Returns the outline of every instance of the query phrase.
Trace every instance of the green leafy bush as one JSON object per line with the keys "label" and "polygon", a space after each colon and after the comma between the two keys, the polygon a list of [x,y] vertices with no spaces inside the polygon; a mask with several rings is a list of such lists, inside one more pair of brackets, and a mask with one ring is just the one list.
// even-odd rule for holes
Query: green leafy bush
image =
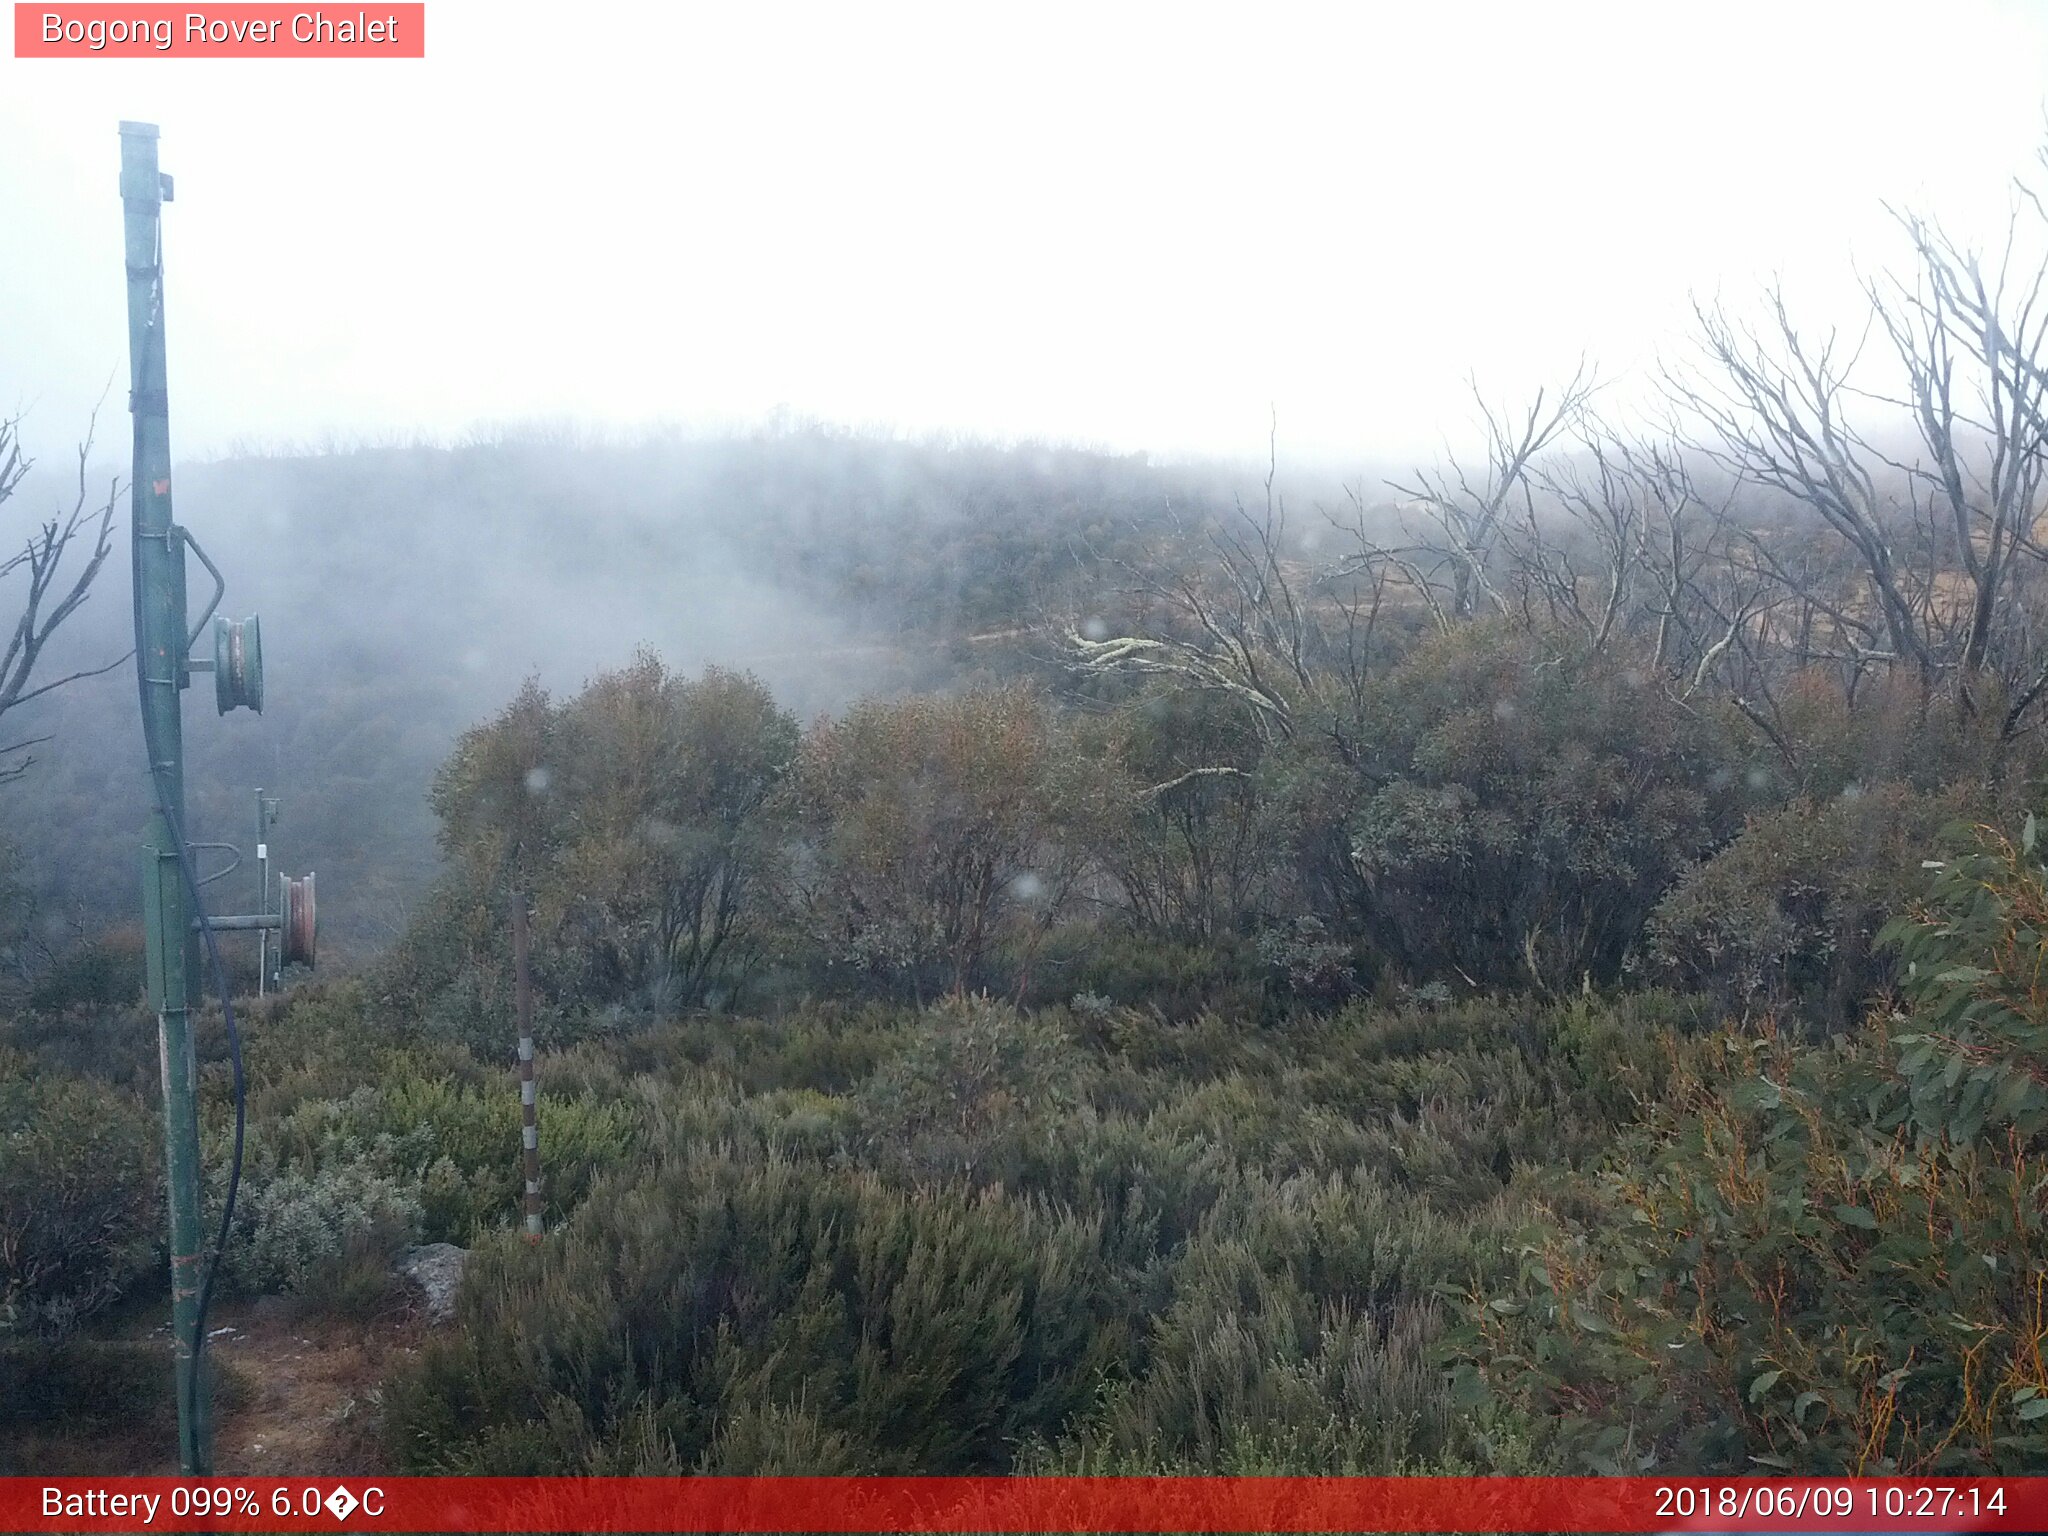
{"label": "green leafy bush", "polygon": [[1695,1010],[1677,998],[1647,994],[1608,1001],[1582,998],[1549,1005],[1482,1003],[1396,1010],[1356,1005],[1330,1020],[1303,1024],[1290,1044],[1295,1059],[1275,1086],[1277,1105],[1317,1105],[1353,1129],[1354,1157],[1393,1184],[1423,1192],[1444,1210],[1483,1206],[1513,1183],[1568,1183],[1573,1170],[1593,1166],[1664,1088],[1669,1054],[1695,1027]]}
{"label": "green leafy bush", "polygon": [[1058,1139],[1061,1121],[1081,1097],[1086,1060],[1051,1017],[1020,1012],[982,999],[962,999],[927,1010],[896,1053],[865,1080],[857,1096],[864,1150],[872,1165],[900,1170],[917,1179],[956,1178],[982,1183],[1013,1182],[1032,1144]]}
{"label": "green leafy bush", "polygon": [[838,719],[821,720],[806,734],[790,774],[781,810],[804,849],[791,876],[792,908],[811,947],[839,971],[923,990],[963,992],[989,983],[991,959],[1006,949],[1021,970],[1067,903],[1083,865],[1070,830],[1090,819],[1080,804],[1101,789],[1101,777],[1072,746],[1042,695],[1028,687],[971,688],[956,695],[861,701]]}
{"label": "green leafy bush", "polygon": [[1100,740],[1078,744],[1106,770],[1091,794],[1081,801],[1077,830],[1118,891],[1125,919],[1151,943],[1192,948],[1223,947],[1251,932],[1277,900],[1276,885],[1285,861],[1273,797],[1258,776],[1262,753],[1258,735],[1243,712],[1218,696],[1197,691],[1157,690],[1138,697],[1107,724]]}
{"label": "green leafy bush", "polygon": [[175,1386],[167,1348],[161,1340],[101,1340],[73,1336],[61,1339],[0,1337],[0,1475],[48,1475],[48,1466],[31,1465],[9,1452],[7,1429],[26,1435],[61,1427],[99,1433],[156,1434],[168,1442],[176,1433]]}
{"label": "green leafy bush", "polygon": [[1439,1324],[1430,1302],[1404,1303],[1381,1317],[1303,1295],[1298,1285],[1246,1266],[1231,1278],[1227,1303],[1206,1287],[1180,1296],[1160,1321],[1145,1376],[1112,1392],[1075,1433],[1042,1460],[1041,1469],[1065,1472],[1158,1471],[1205,1474],[1384,1475],[1431,1462],[1449,1449],[1452,1410],[1433,1351]]}
{"label": "green leafy bush", "polygon": [[1507,1224],[1495,1216],[1446,1218],[1364,1174],[1230,1179],[1173,1263],[1152,1326],[1132,1351],[1130,1376],[1113,1384],[1074,1431],[1047,1455],[1047,1465],[1066,1471],[1155,1470],[1216,1473],[1385,1474],[1431,1466],[1474,1444],[1459,1432],[1436,1349],[1441,1329],[1436,1293],[1500,1274]]}
{"label": "green leafy bush", "polygon": [[[445,1165],[435,1179],[428,1236],[462,1243],[519,1211],[523,1179],[520,1149],[521,1105],[509,1070],[496,1088],[459,1084],[447,1078],[387,1076],[364,1130],[396,1137],[410,1150],[409,1172],[420,1178]],[[544,1091],[536,1114],[542,1140],[544,1185],[550,1219],[559,1220],[574,1208],[600,1173],[624,1165],[634,1146],[639,1125],[632,1106]]]}
{"label": "green leafy bush", "polygon": [[763,807],[796,750],[797,725],[756,679],[711,668],[695,680],[674,676],[649,652],[600,676],[573,698],[558,704],[531,684],[494,720],[465,733],[436,777],[433,794],[443,850],[457,866],[395,956],[394,980],[410,997],[438,1011],[456,1037],[474,1041],[505,1012],[510,971],[505,902],[514,885],[528,896],[534,921],[533,963],[542,995],[557,1012],[550,1033],[559,1037],[575,1011],[624,1007],[654,1014],[726,1000],[757,958],[766,935],[765,881],[776,854]]}
{"label": "green leafy bush", "polygon": [[1650,923],[1653,967],[1677,985],[1709,993],[1737,1011],[1794,1014],[1829,1029],[1857,1017],[1865,1001],[1891,979],[1891,964],[1874,943],[1880,926],[1923,884],[1920,862],[1937,831],[1959,811],[1957,793],[1925,794],[1894,783],[1820,802],[1801,799],[1753,818],[1740,836],[1714,857],[1688,871],[1659,905]]}
{"label": "green leafy bush", "polygon": [[545,797],[566,823],[536,888],[537,916],[559,993],[604,1003],[639,995],[661,1010],[721,1000],[750,968],[764,938],[759,891],[772,860],[772,841],[761,809],[797,750],[798,726],[756,679],[713,668],[694,681],[671,676],[649,652],[628,667],[599,677],[561,710]]}
{"label": "green leafy bush", "polygon": [[[1080,1220],[993,1191],[971,1198],[891,1190],[873,1177],[774,1158],[744,1159],[705,1156],[599,1189],[555,1238],[535,1250],[510,1238],[489,1239],[473,1257],[458,1332],[435,1339],[387,1395],[394,1449],[408,1468],[486,1473],[615,1472],[763,1462],[802,1471],[939,1472],[1000,1469],[1023,1437],[1052,1434],[1084,1402],[1121,1345],[1125,1303],[1096,1260],[1097,1235]],[[763,1413],[805,1426],[800,1440],[763,1446]]]}
{"label": "green leafy bush", "polygon": [[2048,990],[2048,873],[2035,858],[2032,822],[2018,846],[1994,837],[1938,868],[1931,892],[1882,936],[1903,958],[1907,1013],[1821,1047],[1730,1035],[1707,1071],[1679,1070],[1648,1145],[1605,1180],[1606,1208],[1590,1230],[1553,1229],[1528,1243],[1522,1280],[1481,1301],[1464,1336],[1469,1391],[1491,1391],[1557,1428],[1562,1447],[1597,1470],[1787,1468],[1815,1474],[1983,1474],[2037,1469],[2048,1456],[2048,1331],[2040,1288],[2048,1267],[2048,1209],[2040,1198],[2040,1160],[2048,1148]]}
{"label": "green leafy bush", "polygon": [[1307,866],[1323,893],[1322,916],[1357,926],[1409,977],[1569,988],[1618,976],[1652,909],[1684,868],[1732,832],[1738,793],[1723,765],[1725,746],[1709,723],[1674,700],[1645,666],[1505,627],[1474,623],[1422,644],[1371,686],[1362,714],[1374,730],[1337,761],[1311,756],[1288,770]]}
{"label": "green leafy bush", "polygon": [[422,1212],[415,1190],[361,1162],[331,1164],[313,1173],[292,1170],[246,1180],[238,1196],[235,1228],[223,1262],[225,1276],[241,1290],[299,1295],[330,1283],[330,1272],[347,1259],[384,1261],[418,1234]]}
{"label": "green leafy bush", "polygon": [[156,1091],[160,1073],[155,1015],[138,1002],[125,1007],[82,1009],[66,1013],[24,1012],[0,1021],[0,1050],[16,1049],[33,1064],[32,1071],[93,1080],[141,1099]]}
{"label": "green leafy bush", "polygon": [[28,1057],[0,1050],[0,1331],[68,1332],[121,1296],[157,1265],[162,1214],[159,1123],[144,1103],[101,1082],[31,1068]]}
{"label": "green leafy bush", "polygon": [[55,956],[29,993],[27,1006],[31,1011],[62,1014],[80,1010],[114,1010],[135,1004],[144,987],[144,954],[140,929],[122,926],[78,941]]}
{"label": "green leafy bush", "polygon": [[[522,1207],[521,1108],[513,1071],[487,1072],[463,1053],[398,1048],[368,1055],[374,1078],[337,1097],[306,1097],[266,1117],[251,1138],[251,1186],[273,1179],[315,1180],[333,1172],[374,1177],[402,1192],[414,1208],[409,1222],[428,1240],[467,1243],[478,1233],[514,1218]],[[605,1097],[554,1090],[545,1064],[539,1110],[547,1216],[558,1221],[583,1197],[597,1176],[628,1161],[640,1132],[639,1110],[617,1084]]]}
{"label": "green leafy bush", "polygon": [[784,1088],[811,1088],[834,1094],[858,1085],[900,1042],[904,1012],[881,1003],[849,1005],[828,1001],[808,1002],[768,1017],[692,1015],[666,1022],[656,1028],[621,1037],[607,1049],[626,1074],[673,1076],[679,1067],[712,1069],[753,1092]]}
{"label": "green leafy bush", "polygon": [[1866,1101],[1888,1087],[1870,1052],[1733,1041],[1726,1074],[1683,1093],[1666,1142],[1642,1175],[1614,1178],[1610,1213],[1593,1236],[1550,1235],[1527,1248],[1522,1284],[1491,1295],[1474,1321],[1470,1345],[1479,1380],[1562,1428],[1563,1443],[1590,1469],[1732,1471],[1760,1465],[1821,1475],[2017,1471],[2041,1464],[2048,1437],[2026,1405],[2043,1393],[2036,1280],[2048,1260],[2048,1224],[2032,1191],[2035,1176],[1998,1144],[1941,1146],[1866,1126]]}
{"label": "green leafy bush", "polygon": [[1901,986],[1910,1006],[1905,1029],[1894,1037],[1904,1054],[1897,1066],[1907,1085],[1912,1119],[1921,1134],[1964,1144],[2004,1134],[2022,1148],[2037,1149],[2048,1143],[2048,940],[2048,864],[2044,864],[2037,818],[2029,814],[2017,844],[1988,828],[1977,829],[1971,846],[1951,860],[1935,861],[1931,893],[1888,926],[1883,936],[1906,966]]}
{"label": "green leafy bush", "polygon": [[1111,1004],[1154,1012],[1169,1019],[1184,1020],[1210,1010],[1245,1019],[1259,1019],[1278,1012],[1268,970],[1252,941],[1236,939],[1201,943],[1180,941],[1113,922],[1065,925],[1048,936],[1033,971],[1033,988],[1026,998],[1041,1005],[1063,1003],[1080,996],[1096,996]]}
{"label": "green leafy bush", "polygon": [[1739,710],[1726,708],[1730,731],[1752,763],[1751,772],[1787,793],[1820,802],[1883,784],[1900,784],[1929,795],[1960,786],[1986,787],[2005,773],[2018,780],[2038,751],[2023,735],[2006,738],[1994,695],[1981,696],[1974,710],[1944,691],[1929,689],[1906,668],[1864,676],[1852,694],[1845,693],[1837,671],[1820,666],[1788,679],[1778,690],[1770,719],[1775,741]]}

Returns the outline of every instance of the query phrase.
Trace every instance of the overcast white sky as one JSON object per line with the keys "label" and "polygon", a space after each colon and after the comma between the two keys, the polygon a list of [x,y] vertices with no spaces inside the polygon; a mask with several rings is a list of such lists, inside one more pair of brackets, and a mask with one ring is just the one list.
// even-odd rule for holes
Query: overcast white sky
{"label": "overcast white sky", "polygon": [[1257,453],[1276,409],[1283,453],[1341,463],[1425,454],[1466,421],[1465,376],[1507,396],[1567,372],[1582,351],[1625,380],[1680,334],[1689,290],[1742,293],[1775,268],[1819,311],[1845,302],[1850,257],[1876,264],[1892,252],[1879,199],[1914,201],[1967,228],[2002,210],[2005,180],[2041,142],[2048,85],[2048,4],[1138,5],[623,4],[429,0],[426,61],[0,61],[0,405],[32,405],[31,444],[58,458],[110,376],[119,441],[126,373],[116,121],[156,120],[179,197],[166,216],[174,442],[182,453],[377,433],[453,434],[478,421],[567,416],[592,424],[753,420],[777,407],[851,423],[1070,439],[1165,453]]}

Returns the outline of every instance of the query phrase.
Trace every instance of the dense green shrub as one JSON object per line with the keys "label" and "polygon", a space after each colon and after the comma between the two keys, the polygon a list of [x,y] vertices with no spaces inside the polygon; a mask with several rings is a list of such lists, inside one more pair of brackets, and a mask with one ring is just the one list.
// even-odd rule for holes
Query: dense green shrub
{"label": "dense green shrub", "polygon": [[1300,1020],[1239,1048],[1236,1069],[1194,1093],[1162,1103],[1161,1116],[1221,1142],[1247,1162],[1282,1174],[1328,1167],[1362,1167],[1451,1211],[1485,1205],[1518,1179],[1560,1177],[1598,1160],[1662,1087],[1667,1068],[1665,1043],[1691,1031],[1694,1011],[1679,1001],[1652,994],[1609,1002],[1582,999],[1551,1005],[1480,1003],[1393,1010],[1359,1003],[1330,1018]]}
{"label": "dense green shrub", "polygon": [[[1097,1237],[1084,1222],[993,1191],[971,1198],[890,1190],[872,1177],[795,1161],[703,1157],[599,1189],[555,1239],[535,1250],[508,1238],[488,1241],[473,1258],[457,1333],[436,1339],[388,1394],[394,1450],[409,1468],[494,1473],[647,1471],[774,1464],[791,1471],[939,1472],[1000,1469],[1024,1436],[1053,1434],[1086,1399],[1121,1348],[1125,1303],[1096,1260]],[[778,1446],[765,1441],[764,1413],[805,1427],[802,1436]]]}
{"label": "dense green shrub", "polygon": [[[260,1119],[284,1111],[302,1099],[343,1096],[363,1082],[365,1058],[399,1045],[404,1036],[417,1034],[416,1024],[398,1014],[390,999],[376,997],[361,976],[317,981],[260,999],[239,999],[236,1014],[244,1038],[251,1116]],[[211,1047],[216,1013],[203,1016],[203,1039]]]}
{"label": "dense green shrub", "polygon": [[[1235,1250],[1266,1273],[1290,1277],[1306,1297],[1382,1314],[1398,1303],[1430,1297],[1446,1286],[1460,1288],[1508,1272],[1502,1240],[1511,1229],[1510,1214],[1499,1200],[1467,1212],[1447,1213],[1365,1170],[1305,1171],[1286,1177],[1246,1178],[1228,1185],[1189,1246],[1190,1258],[1209,1250]],[[1200,1269],[1181,1266],[1176,1275],[1177,1290],[1200,1282]]]}
{"label": "dense green shrub", "polygon": [[1070,923],[1050,934],[1038,955],[1026,1000],[1042,1005],[1068,1002],[1078,998],[1099,998],[1104,1003],[1153,1011],[1170,1019],[1188,1019],[1208,1009],[1253,1021],[1277,1012],[1271,973],[1250,939],[1200,943],[1176,941],[1116,922]]}
{"label": "dense green shrub", "polygon": [[0,1329],[65,1334],[114,1300],[156,1266],[162,1210],[159,1175],[160,1124],[142,1101],[99,1082],[32,1068],[26,1056],[0,1050]]}
{"label": "dense green shrub", "polygon": [[1557,1425],[1562,1446],[1595,1469],[1739,1470],[1755,1464],[1826,1474],[1996,1473],[2038,1469],[2048,1457],[2048,1384],[2041,1276],[2048,1271],[2048,1210],[2040,1199],[2040,1161],[2048,1146],[2043,1034],[2048,1022],[2048,873],[2037,860],[2031,823],[2019,846],[1997,841],[1939,866],[1931,894],[1887,932],[1903,960],[1907,1012],[1819,1048],[1730,1035],[1710,1071],[1679,1071],[1648,1147],[1608,1177],[1603,1217],[1589,1230],[1552,1229],[1529,1242],[1522,1280],[1483,1301],[1465,1334],[1469,1390],[1490,1391]]}
{"label": "dense green shrub", "polygon": [[1358,947],[1337,937],[1319,917],[1302,914],[1286,925],[1269,927],[1258,936],[1258,951],[1276,985],[1298,1000],[1325,1007],[1340,1005],[1363,990]]}
{"label": "dense green shrub", "polygon": [[1083,1094],[1086,1059],[1052,1016],[1025,1013],[973,997],[927,1009],[896,1052],[863,1082],[856,1099],[862,1123],[862,1146],[868,1162],[922,1179],[960,1178],[972,1182],[1013,1183],[1033,1147],[1059,1138],[1061,1125]]}
{"label": "dense green shrub", "polygon": [[830,1001],[808,1002],[770,1017],[690,1015],[608,1042],[604,1048],[626,1074],[671,1076],[708,1067],[752,1092],[784,1088],[809,1088],[834,1093],[846,1091],[865,1079],[899,1044],[904,1013],[881,1003],[850,1005]]}
{"label": "dense green shrub", "polygon": [[[509,1069],[496,1087],[461,1085],[444,1078],[387,1076],[366,1130],[399,1138],[410,1151],[409,1169],[427,1180],[431,1237],[464,1242],[478,1232],[512,1217],[520,1207],[523,1176],[520,1159],[521,1108]],[[560,1219],[579,1201],[600,1173],[625,1165],[633,1149],[639,1126],[632,1106],[544,1091],[537,1111],[544,1156],[544,1186],[550,1219]]]}
{"label": "dense green shrub", "polygon": [[1384,1474],[1435,1465],[1471,1440],[1454,1433],[1452,1405],[1435,1349],[1441,1329],[1436,1294],[1501,1275],[1510,1224],[1497,1215],[1448,1219],[1359,1173],[1230,1180],[1170,1269],[1166,1297],[1131,1355],[1132,1375],[1114,1385],[1045,1462],[1062,1470]]}
{"label": "dense green shrub", "polygon": [[64,1014],[82,1010],[111,1011],[134,1005],[144,987],[144,956],[141,932],[135,927],[120,927],[81,939],[56,955],[28,993],[27,1008],[35,1012]]}
{"label": "dense green shrub", "polygon": [[1857,1015],[1866,1000],[1890,980],[1891,966],[1873,944],[1880,926],[1922,883],[1921,861],[1940,827],[1960,813],[1963,796],[1955,790],[1932,795],[1891,783],[1817,802],[1803,798],[1756,816],[1728,847],[1686,873],[1659,905],[1649,925],[1653,969],[1686,989],[1707,992],[1737,1011],[1795,1013],[1824,1029],[1839,1026]]}
{"label": "dense green shrub", "polygon": [[0,1052],[12,1047],[33,1063],[33,1071],[90,1079],[125,1091],[138,1098],[156,1093],[160,1075],[156,1016],[138,1000],[125,1007],[83,1009],[67,1013],[23,1012],[0,1019]]}
{"label": "dense green shrub", "polygon": [[713,668],[694,681],[670,676],[652,653],[642,653],[629,667],[597,678],[561,710],[544,798],[567,822],[535,891],[539,928],[554,957],[552,975],[562,996],[604,1002],[644,995],[660,1009],[719,1001],[750,969],[764,937],[759,895],[771,863],[771,835],[759,812],[796,752],[798,726],[757,680]]}
{"label": "dense green shrub", "polygon": [[1826,1474],[2018,1471],[2041,1465],[2048,1437],[2026,1406],[2044,1393],[2036,1281],[2048,1259],[2048,1230],[2026,1161],[1998,1142],[1942,1146],[1866,1126],[1867,1101],[1889,1086],[1872,1049],[1734,1042],[1723,1074],[1682,1090],[1667,1120],[1667,1140],[1641,1175],[1616,1175],[1600,1225],[1588,1236],[1551,1234],[1528,1245],[1523,1280],[1490,1296],[1468,1335],[1476,1380],[1560,1427],[1562,1444],[1592,1470],[1737,1471],[1756,1464]]}
{"label": "dense green shrub", "polygon": [[1909,1006],[1895,1039],[1904,1052],[1897,1066],[1907,1090],[1906,1112],[1921,1136],[1966,1145],[1985,1137],[2009,1139],[2014,1157],[2048,1148],[2048,900],[2048,871],[2036,816],[2028,815],[2017,843],[1989,828],[1977,828],[1962,851],[1948,859],[1929,861],[1933,871],[1929,892],[1889,925],[1880,940],[1895,948],[1905,967],[1901,986]]}
{"label": "dense green shrub", "polygon": [[857,1107],[847,1098],[822,1094],[810,1089],[777,1089],[751,1095],[720,1073],[703,1072],[669,1081],[642,1080],[634,1094],[644,1132],[639,1144],[645,1162],[739,1155],[844,1163],[852,1158],[859,1131]]}
{"label": "dense green shrub", "polygon": [[2008,738],[2001,732],[2001,710],[1988,693],[1973,712],[1944,691],[1930,690],[1906,669],[1866,675],[1850,695],[1832,669],[1817,668],[1792,678],[1779,689],[1769,718],[1775,741],[1754,720],[1725,705],[1730,730],[1751,762],[1751,772],[1766,780],[1773,791],[1823,802],[1888,783],[1902,784],[1922,793],[2019,779],[2038,761],[2039,749],[2024,735]]}
{"label": "dense green shrub", "polygon": [[0,1475],[48,1474],[48,1467],[19,1464],[7,1449],[8,1431],[47,1431],[58,1426],[97,1432],[156,1433],[168,1442],[176,1430],[175,1386],[168,1349],[162,1339],[106,1340],[73,1336],[64,1339],[0,1337]]}
{"label": "dense green shrub", "polygon": [[1223,946],[1252,932],[1277,900],[1276,881],[1284,863],[1274,800],[1259,779],[1262,744],[1243,712],[1213,694],[1162,690],[1143,694],[1119,712],[1098,741],[1084,743],[1081,749],[1101,758],[1110,775],[1082,805],[1089,814],[1075,829],[1117,888],[1125,917],[1149,942],[1194,947]]}
{"label": "dense green shrub", "polygon": [[1066,908],[1084,865],[1072,831],[1095,820],[1089,807],[1104,779],[1074,747],[1041,693],[1021,686],[973,688],[955,695],[861,701],[837,719],[821,720],[806,734],[790,775],[781,810],[803,846],[790,882],[794,914],[814,952],[845,975],[873,977],[922,991],[965,991],[990,982],[992,957],[1007,950],[1013,968],[1025,972],[1048,929]]}
{"label": "dense green shrub", "polygon": [[[306,1200],[306,1181],[370,1179],[399,1192],[408,1214],[401,1224],[417,1228],[427,1240],[468,1243],[477,1233],[513,1218],[521,1208],[520,1104],[515,1076],[509,1067],[488,1074],[473,1060],[443,1050],[389,1049],[357,1058],[357,1071],[371,1077],[338,1097],[304,1096],[286,1108],[276,1105],[251,1136],[249,1184],[255,1190],[281,1180],[279,1199]],[[599,1174],[627,1163],[639,1136],[639,1110],[618,1084],[604,1097],[563,1091],[549,1082],[540,1099],[547,1215],[559,1220],[579,1201]]]}
{"label": "dense green shrub", "polygon": [[1102,1253],[1138,1295],[1164,1297],[1168,1269],[1225,1192],[1247,1177],[1231,1149],[1209,1140],[1178,1135],[1158,1117],[1099,1111],[1085,1105],[1057,1122],[1056,1134],[1031,1144],[1016,1175],[1016,1187],[1078,1211],[1101,1214]]}
{"label": "dense green shrub", "polygon": [[336,1162],[310,1173],[294,1169],[246,1179],[238,1195],[234,1230],[223,1261],[225,1278],[244,1291],[293,1294],[318,1288],[347,1257],[373,1257],[387,1262],[396,1250],[417,1237],[422,1213],[415,1191],[363,1162]]}
{"label": "dense green shrub", "polygon": [[1147,1374],[1113,1391],[1075,1433],[1042,1460],[1040,1469],[1070,1473],[1132,1471],[1238,1475],[1387,1475],[1430,1463],[1445,1454],[1451,1440],[1451,1405],[1433,1352],[1439,1326],[1433,1303],[1403,1303],[1381,1317],[1304,1296],[1297,1286],[1248,1266],[1234,1277],[1228,1305],[1206,1288],[1181,1297],[1160,1321]]}
{"label": "dense green shrub", "polygon": [[1154,1085],[1145,1102],[1155,1102],[1160,1084],[1198,1082],[1240,1071],[1276,1072],[1286,1058],[1283,1048],[1286,1034],[1249,1027],[1243,1018],[1208,1008],[1185,1017],[1150,1008],[1111,1006],[1108,1000],[1083,996],[1075,998],[1072,1010],[1078,1034],[1098,1051],[1125,1067],[1127,1074]]}
{"label": "dense green shrub", "polygon": [[514,886],[525,892],[534,918],[534,967],[544,996],[557,1011],[625,1006],[654,1012],[726,1000],[754,963],[767,934],[763,886],[776,854],[763,807],[796,750],[797,726],[756,679],[712,668],[695,680],[674,676],[649,652],[596,678],[578,696],[558,704],[531,685],[495,719],[466,733],[436,777],[433,794],[443,849],[456,868],[399,951],[393,978],[409,995],[439,1011],[458,1038],[472,1039],[505,1011],[509,973],[506,903]]}
{"label": "dense green shrub", "polygon": [[1358,927],[1408,976],[1564,988],[1617,977],[1653,907],[1685,867],[1732,832],[1739,795],[1722,740],[1705,719],[1673,699],[1650,671],[1622,657],[1502,626],[1474,623],[1422,644],[1371,686],[1361,715],[1374,729],[1344,757],[1297,753],[1283,771],[1320,915]]}

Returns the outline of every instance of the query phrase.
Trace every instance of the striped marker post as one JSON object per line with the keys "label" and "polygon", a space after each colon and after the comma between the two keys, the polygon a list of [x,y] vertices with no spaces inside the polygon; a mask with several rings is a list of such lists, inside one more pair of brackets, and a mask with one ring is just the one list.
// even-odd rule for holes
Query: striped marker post
{"label": "striped marker post", "polygon": [[522,1157],[524,1180],[525,1232],[529,1243],[538,1243],[543,1234],[533,1024],[533,1002],[527,905],[523,890],[512,892],[512,927],[518,1032],[518,1065],[522,1120]]}

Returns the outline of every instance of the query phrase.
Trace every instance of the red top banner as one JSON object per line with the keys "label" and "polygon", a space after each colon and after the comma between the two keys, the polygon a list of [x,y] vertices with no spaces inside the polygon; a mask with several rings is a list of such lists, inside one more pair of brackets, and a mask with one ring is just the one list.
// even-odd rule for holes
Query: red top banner
{"label": "red top banner", "polygon": [[1881,1532],[2048,1531],[2048,1479],[1504,1478],[808,1478],[366,1478],[351,1479],[0,1478],[0,1530],[12,1532],[781,1532],[1192,1533],[1225,1532]]}
{"label": "red top banner", "polygon": [[425,4],[388,2],[368,9],[314,8],[255,3],[224,3],[188,7],[162,4],[42,4],[19,0],[14,4],[14,51],[16,58],[424,58]]}

